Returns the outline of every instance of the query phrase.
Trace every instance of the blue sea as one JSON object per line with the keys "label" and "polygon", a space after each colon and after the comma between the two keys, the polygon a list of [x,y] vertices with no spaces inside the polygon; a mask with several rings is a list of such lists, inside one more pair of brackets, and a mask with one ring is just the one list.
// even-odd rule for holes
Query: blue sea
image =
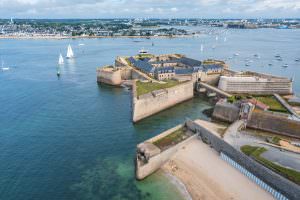
{"label": "blue sea", "polygon": [[[131,123],[131,92],[125,89],[96,84],[96,67],[113,63],[116,56],[123,55],[134,55],[143,47],[155,54],[182,53],[190,57],[201,60],[207,58],[226,59],[233,70],[252,70],[294,78],[294,92],[300,96],[300,63],[295,61],[300,55],[300,30],[282,30],[268,29],[246,30],[231,30],[224,32],[220,29],[217,41],[214,34],[204,34],[199,37],[179,38],[132,39],[128,38],[44,40],[29,39],[25,40],[5,39],[0,40],[0,57],[4,62],[4,66],[10,66],[10,71],[0,72],[0,200],[71,199],[91,200],[98,199],[183,199],[180,193],[161,171],[140,182],[136,181],[134,175],[134,159],[136,144],[180,123],[187,119],[206,118],[202,111],[213,106],[209,103],[198,97],[146,119],[136,124]],[[68,44],[72,45],[76,58],[72,60],[65,60],[65,64],[60,67],[61,77],[56,76],[59,53],[66,54]],[[277,53],[284,59],[280,62],[275,59]],[[245,66],[245,59],[253,60],[249,66]],[[202,53],[200,50],[201,43],[205,47]],[[283,64],[288,64],[289,68],[282,68]],[[258,53],[259,59],[253,56]]]}

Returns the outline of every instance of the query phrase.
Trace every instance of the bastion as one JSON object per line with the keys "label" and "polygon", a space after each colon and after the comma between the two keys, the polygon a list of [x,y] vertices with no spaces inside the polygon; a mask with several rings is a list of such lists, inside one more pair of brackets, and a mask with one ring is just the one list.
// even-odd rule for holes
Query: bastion
{"label": "bastion", "polygon": [[104,66],[106,67],[98,68],[97,71],[97,82],[100,82],[112,85],[120,85],[122,83],[121,74],[121,70],[112,66]]}
{"label": "bastion", "polygon": [[[300,139],[300,121],[292,120],[286,115],[278,113],[267,111],[263,111],[255,109],[252,113],[250,118],[247,123],[247,127],[251,128],[270,132],[286,136]],[[219,120],[231,123],[239,119],[240,108],[238,104],[233,104],[223,101],[219,101],[215,106],[212,118]]]}
{"label": "bastion", "polygon": [[186,81],[188,82],[180,83],[173,87],[157,90],[138,96],[137,92],[136,83],[133,84],[132,93],[133,91],[132,100],[132,121],[137,122],[143,119],[173,106],[177,104],[193,98],[194,94],[194,86],[192,81]]}

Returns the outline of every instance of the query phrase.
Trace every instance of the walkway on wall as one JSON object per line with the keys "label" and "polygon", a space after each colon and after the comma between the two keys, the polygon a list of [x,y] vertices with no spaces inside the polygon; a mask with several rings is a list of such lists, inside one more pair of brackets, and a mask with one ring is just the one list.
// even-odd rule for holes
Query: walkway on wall
{"label": "walkway on wall", "polygon": [[160,82],[158,81],[144,73],[129,65],[125,59],[124,57],[118,57],[119,62],[120,62],[124,65],[128,67],[134,71],[136,73],[143,77],[147,80],[154,82]]}
{"label": "walkway on wall", "polygon": [[238,120],[236,121],[229,126],[226,130],[224,134],[224,139],[225,141],[231,143],[229,144],[233,144],[234,141],[233,140],[239,136],[237,135],[240,130],[246,126],[246,125],[244,120]]}
{"label": "walkway on wall", "polygon": [[300,115],[299,117],[298,113],[296,113],[293,109],[280,95],[275,93],[274,95],[277,100],[285,107],[288,111],[289,112],[293,115],[300,120]]}
{"label": "walkway on wall", "polygon": [[156,82],[160,82],[158,81],[144,73],[140,71],[133,67],[129,66],[133,71],[143,77],[149,81]]}

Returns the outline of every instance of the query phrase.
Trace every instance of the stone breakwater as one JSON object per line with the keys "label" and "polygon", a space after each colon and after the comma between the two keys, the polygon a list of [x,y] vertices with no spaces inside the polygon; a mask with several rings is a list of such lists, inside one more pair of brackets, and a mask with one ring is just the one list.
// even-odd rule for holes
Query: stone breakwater
{"label": "stone breakwater", "polygon": [[194,86],[192,81],[182,83],[173,87],[165,89],[157,90],[143,95],[137,96],[136,92],[135,83],[133,89],[132,111],[132,122],[136,122],[173,106],[177,104],[185,101],[190,99],[194,97]]}

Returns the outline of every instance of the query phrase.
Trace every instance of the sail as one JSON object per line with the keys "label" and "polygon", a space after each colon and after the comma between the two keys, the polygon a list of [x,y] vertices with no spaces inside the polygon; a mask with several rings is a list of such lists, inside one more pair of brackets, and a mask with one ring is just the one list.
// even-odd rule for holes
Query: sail
{"label": "sail", "polygon": [[58,64],[64,64],[64,60],[62,54],[60,54]]}
{"label": "sail", "polygon": [[201,50],[200,48],[201,52],[203,52],[204,48],[202,43],[201,45]]}
{"label": "sail", "polygon": [[74,56],[74,55],[73,51],[70,44],[68,47],[67,56],[65,57],[69,58],[73,58]]}

